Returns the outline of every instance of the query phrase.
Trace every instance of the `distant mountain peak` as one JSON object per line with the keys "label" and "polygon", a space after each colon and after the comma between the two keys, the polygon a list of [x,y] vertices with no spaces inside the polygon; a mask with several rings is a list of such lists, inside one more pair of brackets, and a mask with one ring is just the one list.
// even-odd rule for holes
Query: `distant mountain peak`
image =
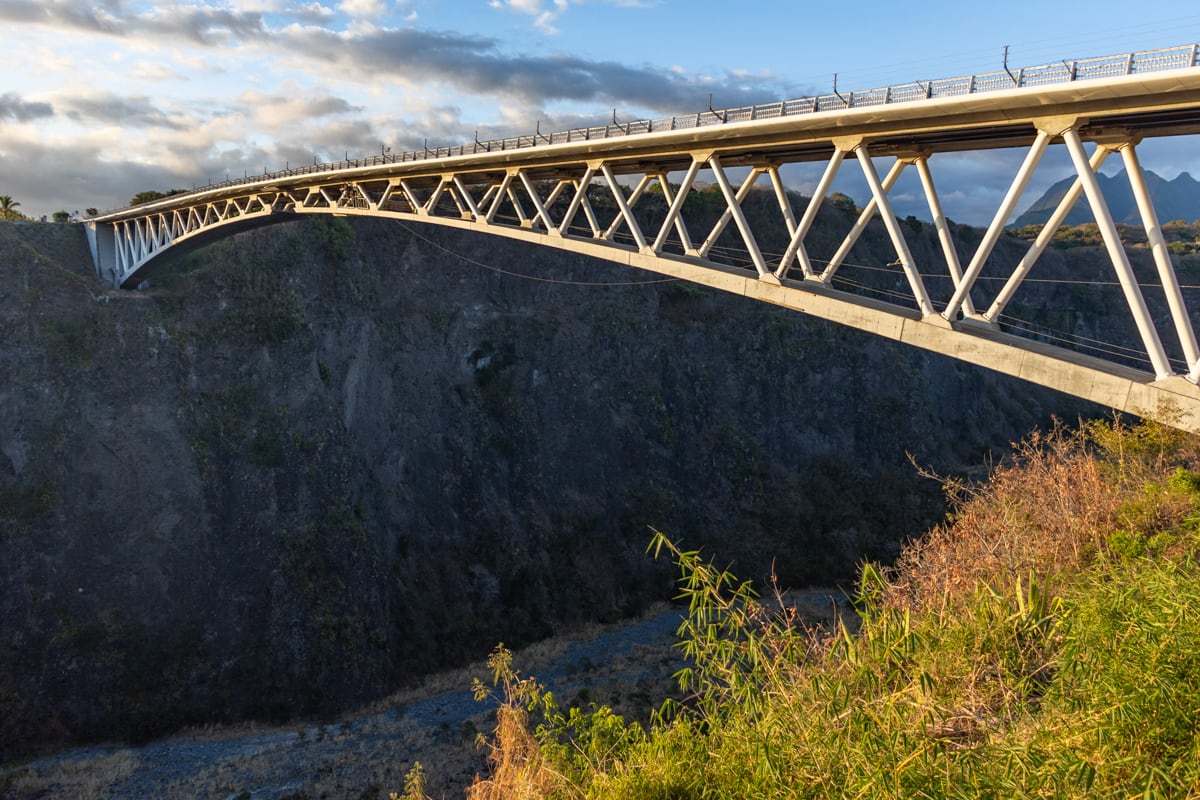
{"label": "distant mountain peak", "polygon": [[[1174,180],[1168,181],[1148,169],[1145,173],[1146,184],[1161,222],[1179,219],[1190,221],[1200,219],[1200,184],[1188,172],[1181,172]],[[1099,175],[1099,184],[1113,218],[1117,223],[1142,224],[1125,169],[1111,176]],[[1013,228],[1045,223],[1075,180],[1073,175],[1055,183],[1014,221]],[[1094,216],[1085,197],[1080,199],[1066,219],[1067,226],[1094,222]]]}

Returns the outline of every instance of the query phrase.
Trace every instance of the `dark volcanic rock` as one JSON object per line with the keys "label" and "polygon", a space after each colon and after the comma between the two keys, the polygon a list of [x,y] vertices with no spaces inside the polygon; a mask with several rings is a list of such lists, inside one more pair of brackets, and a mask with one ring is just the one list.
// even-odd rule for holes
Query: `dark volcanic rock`
{"label": "dark volcanic rock", "polygon": [[[94,283],[81,228],[0,224],[0,758],[54,743],[110,737],[145,738],[193,722],[330,713],[383,694],[419,674],[484,654],[498,641],[519,645],[581,620],[615,620],[672,594],[672,569],[644,555],[651,524],[756,580],[775,570],[784,584],[846,581],[862,557],[885,558],[944,512],[938,486],[917,477],[905,454],[943,471],[962,471],[1056,412],[1072,419],[1080,406],[1051,392],[777,308],[589,260],[482,236],[390,222],[307,219],[221,241],[156,277],[146,293],[101,292]],[[927,228],[913,249],[931,253],[936,244]]]}

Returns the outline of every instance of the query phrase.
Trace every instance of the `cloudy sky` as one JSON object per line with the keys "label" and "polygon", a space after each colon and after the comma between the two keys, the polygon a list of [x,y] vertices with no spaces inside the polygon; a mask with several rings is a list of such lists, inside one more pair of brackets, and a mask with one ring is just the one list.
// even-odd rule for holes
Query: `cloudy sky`
{"label": "cloudy sky", "polygon": [[[717,108],[829,92],[835,71],[842,91],[998,70],[1005,44],[1013,67],[1200,42],[1200,6],[1175,0],[967,3],[957,0],[837,3],[785,0],[196,0],[184,3],[117,0],[0,0],[0,45],[7,61],[0,78],[0,195],[11,195],[28,215],[122,206],[140,190],[181,188],[291,165],[407,149],[496,137],[604,123],[614,112],[622,119],[695,112],[712,101]],[[933,158],[933,168],[951,218],[984,224],[1022,154],[1001,152]],[[1142,163],[1170,179],[1184,169],[1200,176],[1200,143],[1191,138],[1144,145]],[[1056,156],[1041,168],[1027,199],[1066,174],[1065,157]],[[797,189],[811,188],[816,176],[797,169],[790,176]],[[840,187],[857,197],[864,190],[850,180]],[[898,213],[921,212],[900,202]]]}

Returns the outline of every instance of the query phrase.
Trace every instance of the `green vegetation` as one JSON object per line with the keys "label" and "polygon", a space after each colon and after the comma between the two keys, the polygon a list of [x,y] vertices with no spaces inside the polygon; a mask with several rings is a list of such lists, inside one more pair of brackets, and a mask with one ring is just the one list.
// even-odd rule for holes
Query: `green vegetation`
{"label": "green vegetation", "polygon": [[[656,532],[650,548],[675,559],[688,615],[679,632],[690,666],[677,675],[688,700],[665,705],[647,727],[626,722],[605,707],[564,711],[533,679],[519,677],[503,647],[490,660],[500,706],[497,729],[488,744],[492,776],[469,789],[471,800],[502,797],[553,798],[1099,797],[1182,798],[1200,794],[1200,494],[1200,441],[1159,425],[1127,426],[1118,422],[1031,437],[981,485],[945,481],[956,511],[948,521],[909,545],[892,568],[868,564],[860,570],[856,612],[830,629],[808,629],[795,617],[782,593],[761,600],[751,586]],[[477,684],[481,699],[493,693]]]}
{"label": "green vegetation", "polygon": [[53,510],[56,491],[54,484],[48,479],[43,479],[35,483],[26,485],[11,485],[6,482],[0,482],[0,519],[32,519],[49,514]]}
{"label": "green vegetation", "polygon": [[133,206],[139,205],[179,194],[185,193],[189,190],[183,189],[172,189],[165,192],[154,190],[148,190],[140,192],[132,197],[129,204]]}
{"label": "green vegetation", "polygon": [[[1163,237],[1170,252],[1177,255],[1200,253],[1200,219],[1189,223],[1183,220],[1174,220],[1161,224]],[[1060,227],[1054,234],[1051,245],[1060,249],[1069,249],[1077,247],[1099,247],[1104,245],[1097,223],[1087,223],[1078,225]],[[1118,224],[1117,228],[1122,242],[1127,246],[1144,248],[1148,245],[1145,229],[1139,225]],[[1010,229],[1013,235],[1031,241],[1035,239],[1045,226],[1039,224]]]}
{"label": "green vegetation", "polygon": [[9,195],[0,195],[0,221],[21,221],[26,219],[25,215],[17,210],[21,203],[15,200]]}
{"label": "green vegetation", "polygon": [[354,249],[356,241],[356,234],[354,228],[347,219],[336,217],[327,217],[321,216],[313,224],[314,234],[321,249],[330,262],[336,264],[344,263],[350,256]]}
{"label": "green vegetation", "polygon": [[845,194],[840,192],[836,192],[831,194],[828,198],[833,207],[849,215],[857,215],[860,211],[855,202],[852,198]]}

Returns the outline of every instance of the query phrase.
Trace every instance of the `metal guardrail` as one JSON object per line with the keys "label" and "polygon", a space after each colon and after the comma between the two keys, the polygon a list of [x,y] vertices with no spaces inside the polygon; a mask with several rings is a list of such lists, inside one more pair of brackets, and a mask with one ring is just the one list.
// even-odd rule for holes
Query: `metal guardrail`
{"label": "metal guardrail", "polygon": [[513,137],[379,155],[282,170],[215,183],[184,193],[192,194],[287,177],[365,167],[521,149],[540,146],[760,120],[967,95],[1010,89],[1042,86],[1200,66],[1200,43],[1176,47],[1056,63],[973,75],[809,97],[734,108],[710,109],[688,115],[618,122],[597,126]]}

